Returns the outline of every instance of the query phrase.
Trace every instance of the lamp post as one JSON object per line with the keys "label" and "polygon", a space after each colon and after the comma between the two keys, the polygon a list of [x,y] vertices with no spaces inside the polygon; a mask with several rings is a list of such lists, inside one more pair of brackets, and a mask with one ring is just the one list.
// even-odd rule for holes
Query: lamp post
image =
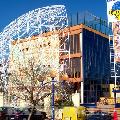
{"label": "lamp post", "polygon": [[[50,76],[52,79],[52,95],[51,99],[52,111],[52,116],[51,120],[54,120],[55,116],[54,102],[54,92],[55,94],[54,84],[55,80],[53,79],[55,78],[57,73],[56,72],[53,68],[51,71],[50,69]],[[65,72],[65,74],[63,74],[61,80],[64,80],[62,81],[68,80],[68,76]]]}
{"label": "lamp post", "polygon": [[50,76],[52,79],[52,95],[51,99],[52,111],[52,116],[51,120],[54,120],[55,116],[54,101],[54,91],[55,93],[54,86],[54,79],[56,76],[56,71],[55,70],[51,70],[50,72]]}
{"label": "lamp post", "polygon": [[116,109],[116,88],[114,88],[114,106]]}

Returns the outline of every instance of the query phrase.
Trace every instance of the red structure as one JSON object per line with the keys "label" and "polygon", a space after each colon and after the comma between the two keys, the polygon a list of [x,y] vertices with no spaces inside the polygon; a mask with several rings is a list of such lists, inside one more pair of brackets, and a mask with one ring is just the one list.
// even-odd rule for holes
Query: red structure
{"label": "red structure", "polygon": [[114,120],[118,120],[118,117],[116,109],[114,107],[113,119]]}

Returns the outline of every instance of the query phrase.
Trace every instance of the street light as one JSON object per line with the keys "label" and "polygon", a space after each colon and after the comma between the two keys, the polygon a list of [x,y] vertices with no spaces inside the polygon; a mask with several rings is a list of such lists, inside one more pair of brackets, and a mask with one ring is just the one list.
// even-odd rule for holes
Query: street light
{"label": "street light", "polygon": [[114,106],[116,109],[116,87],[113,88],[114,96]]}
{"label": "street light", "polygon": [[52,100],[51,98],[52,104],[52,119],[50,120],[54,120],[55,116],[54,101],[54,91],[55,93],[54,86],[54,79],[56,76],[56,72],[53,68],[50,72],[50,76],[52,79]]}
{"label": "street light", "polygon": [[[51,97],[52,105],[52,116],[51,120],[54,120],[55,116],[54,102],[54,92],[55,94],[54,84],[55,80],[53,79],[56,77],[57,73],[55,69],[51,69],[50,72],[50,76],[52,79],[52,99]],[[66,73],[61,76],[61,81],[62,79],[64,83],[65,80],[68,80],[68,75]]]}

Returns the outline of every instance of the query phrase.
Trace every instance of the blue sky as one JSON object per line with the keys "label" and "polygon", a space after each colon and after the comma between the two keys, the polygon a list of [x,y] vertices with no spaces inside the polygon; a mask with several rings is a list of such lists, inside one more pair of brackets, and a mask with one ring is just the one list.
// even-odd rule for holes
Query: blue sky
{"label": "blue sky", "polygon": [[1,33],[2,29],[15,19],[25,13],[34,9],[44,7],[50,5],[54,5],[61,4],[65,5],[67,10],[68,14],[76,14],[77,12],[86,11],[86,10],[90,12],[96,16],[98,16],[104,19],[107,19],[107,15],[106,10],[107,10],[106,5],[106,0],[1,0],[0,3],[0,31]]}

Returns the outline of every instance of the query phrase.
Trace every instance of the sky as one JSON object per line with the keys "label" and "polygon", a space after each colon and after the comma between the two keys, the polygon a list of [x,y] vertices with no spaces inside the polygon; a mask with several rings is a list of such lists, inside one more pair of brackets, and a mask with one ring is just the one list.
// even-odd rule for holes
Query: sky
{"label": "sky", "polygon": [[29,11],[34,10],[34,9],[43,7],[51,5],[65,5],[67,10],[68,15],[71,14],[73,15],[77,13],[78,12],[88,11],[95,15],[96,16],[101,17],[103,19],[107,19],[107,15],[106,11],[107,9],[106,4],[106,0],[0,0],[0,31],[1,33],[5,26],[6,26],[11,22],[23,14],[27,13]]}

